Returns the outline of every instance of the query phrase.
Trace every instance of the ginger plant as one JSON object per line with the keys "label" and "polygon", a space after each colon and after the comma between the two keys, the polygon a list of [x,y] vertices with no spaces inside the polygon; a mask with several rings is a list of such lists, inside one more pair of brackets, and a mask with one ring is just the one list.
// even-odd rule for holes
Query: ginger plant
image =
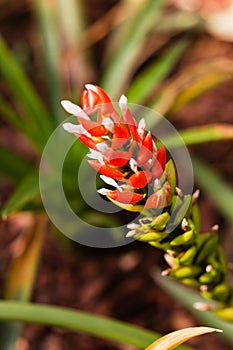
{"label": "ginger plant", "polygon": [[120,114],[116,109],[106,92],[98,86],[87,84],[81,96],[81,104],[82,108],[68,101],[62,101],[62,105],[67,112],[77,117],[79,124],[64,123],[63,128],[73,134],[90,149],[88,162],[99,174],[108,187],[99,189],[99,193],[123,209],[141,214],[138,221],[129,224],[127,236],[149,244],[164,251],[164,256],[169,267],[161,273],[188,285],[197,288],[203,296],[218,302],[214,311],[222,317],[233,321],[233,287],[227,283],[227,263],[222,249],[219,243],[219,235],[217,224],[208,232],[200,233],[200,222],[197,202],[199,190],[192,194],[183,194],[178,186],[175,165],[172,158],[168,159],[168,155],[165,146],[157,142],[146,128],[144,118],[138,124],[127,104],[127,99],[123,94],[119,101]]}

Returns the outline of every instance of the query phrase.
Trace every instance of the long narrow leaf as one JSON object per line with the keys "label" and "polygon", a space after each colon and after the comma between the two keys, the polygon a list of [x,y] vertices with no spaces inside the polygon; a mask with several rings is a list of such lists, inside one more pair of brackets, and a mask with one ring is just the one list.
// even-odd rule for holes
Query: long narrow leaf
{"label": "long narrow leaf", "polygon": [[39,184],[38,173],[33,171],[33,172],[28,175],[24,178],[8,201],[3,208],[1,212],[2,218],[6,218],[10,213],[20,209],[27,203],[33,199],[39,192]]}
{"label": "long narrow leaf", "polygon": [[[62,42],[63,52],[61,52],[63,58],[60,63],[61,74],[61,78],[66,89],[71,92],[74,97],[79,96],[83,89],[85,83],[93,81],[95,76],[94,69],[94,65],[91,59],[92,58],[89,51],[83,49],[83,42],[82,40],[84,31],[87,26],[85,19],[84,3],[82,1],[72,0],[61,0],[57,2],[59,15],[59,20],[58,27],[59,25],[60,38],[62,38]],[[86,43],[89,45],[89,38],[86,38],[84,47]],[[64,72],[69,72],[69,74],[64,74]],[[64,46],[65,48],[65,56],[64,53]],[[96,32],[99,33],[98,29]]]}
{"label": "long narrow leaf", "polygon": [[196,180],[201,189],[206,192],[209,197],[215,202],[215,204],[226,218],[233,224],[233,214],[232,210],[233,206],[233,193],[232,189],[216,171],[206,164],[198,159],[192,158],[193,165],[196,176]]}
{"label": "long narrow leaf", "polygon": [[131,84],[129,89],[126,94],[129,101],[135,103],[140,104],[153,90],[162,79],[164,79],[169,72],[174,66],[174,65],[184,50],[187,46],[187,42],[183,40],[177,44],[173,47],[168,50],[163,56],[158,59],[148,67],[143,70],[139,75]]}
{"label": "long narrow leaf", "polygon": [[12,106],[8,103],[6,101],[0,100],[0,111],[2,116],[3,114],[3,118],[4,118],[11,124],[16,128],[24,133],[26,133],[26,125],[27,127],[26,119],[23,123],[22,120],[24,118],[20,118],[18,114],[13,110]]}
{"label": "long narrow leaf", "polygon": [[1,63],[0,68],[0,72],[3,77],[8,84],[9,88],[18,102],[22,105],[26,112],[29,119],[29,121],[33,122],[38,133],[40,133],[41,141],[41,147],[44,145],[53,127],[52,122],[45,107],[36,92],[34,88],[24,73],[20,65],[9,50],[4,42],[2,38],[0,38],[0,57]]}
{"label": "long narrow leaf", "polygon": [[[89,313],[60,307],[27,303],[21,302],[0,301],[0,320],[17,321],[36,323],[61,327],[80,332],[88,333],[89,334],[118,342],[135,346],[139,348],[145,348],[149,344],[160,336],[157,333],[135,326],[126,323],[101,316],[93,315]],[[188,348],[183,346],[178,348],[179,350],[188,350]]]}
{"label": "long narrow leaf", "polygon": [[39,152],[42,150],[43,143],[41,139],[41,132],[38,132],[37,128],[35,128],[35,124],[34,123],[33,118],[31,119],[26,116],[26,113],[21,111],[21,114],[18,113],[14,111],[10,104],[5,101],[0,101],[0,110],[1,114],[6,121],[12,125],[19,131],[25,135],[31,142]]}
{"label": "long narrow leaf", "polygon": [[156,97],[154,101],[151,103],[151,107],[162,114],[170,115],[190,102],[209,90],[231,79],[232,75],[232,62],[225,60],[221,62],[214,60],[210,62],[202,62],[191,66],[185,69],[185,71],[181,72],[174,78],[165,85],[160,95]]}
{"label": "long narrow leaf", "polygon": [[[188,128],[179,132],[179,134],[183,140],[186,145],[191,145],[205,143],[215,141],[233,140],[233,126],[229,124],[221,123],[212,124],[201,126]],[[175,136],[171,136],[166,139],[166,147],[177,147],[180,143],[179,139]]]}
{"label": "long narrow leaf", "polygon": [[118,46],[116,50],[112,54],[110,58],[101,82],[101,86],[109,92],[113,98],[117,98],[132,72],[132,68],[145,42],[146,36],[151,29],[155,27],[156,22],[159,18],[161,14],[161,7],[165,0],[148,0],[142,9],[140,9],[135,15],[132,21],[129,29],[125,35],[122,42]]}
{"label": "long narrow leaf", "polygon": [[22,158],[14,153],[0,146],[0,173],[2,173],[5,177],[10,179],[11,181],[16,182],[20,181],[24,176],[33,170],[33,165],[32,165]]}
{"label": "long narrow leaf", "polygon": [[58,15],[57,6],[53,6],[53,2],[49,3],[42,0],[38,0],[32,3],[35,11],[39,29],[42,35],[43,45],[43,50],[45,62],[45,68],[48,78],[47,80],[50,98],[51,112],[55,121],[58,123],[62,121],[64,118],[62,111],[58,102],[61,100],[61,85],[59,67],[59,62],[61,58],[58,23],[59,23]]}

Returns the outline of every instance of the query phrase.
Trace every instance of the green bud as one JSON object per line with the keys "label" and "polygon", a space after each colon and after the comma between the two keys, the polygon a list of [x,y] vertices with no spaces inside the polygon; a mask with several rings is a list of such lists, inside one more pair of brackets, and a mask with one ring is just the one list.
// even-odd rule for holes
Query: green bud
{"label": "green bud", "polygon": [[170,243],[166,242],[167,243],[161,243],[154,241],[149,241],[151,242],[147,242],[152,246],[155,247],[164,251],[166,251],[170,249],[171,249],[171,247]]}
{"label": "green bud", "polygon": [[168,233],[164,232],[158,232],[154,230],[151,230],[144,234],[142,234],[136,235],[135,238],[140,241],[144,242],[157,241],[159,242],[166,237],[167,237]]}
{"label": "green bud", "polygon": [[193,261],[196,255],[197,251],[197,250],[196,246],[191,246],[184,254],[179,260],[179,261],[181,265],[190,265]]}
{"label": "green bud", "polygon": [[181,280],[181,282],[188,286],[196,288],[199,288],[200,285],[198,281],[194,278],[185,278]]}
{"label": "green bud", "polygon": [[214,299],[222,302],[226,302],[227,298],[228,299],[230,292],[230,287],[224,283],[223,283],[216,286],[213,291],[213,295]]}
{"label": "green bud", "polygon": [[209,291],[201,291],[201,294],[204,298],[209,299],[213,299],[213,293]]}
{"label": "green bud", "polygon": [[219,264],[221,271],[225,274],[227,274],[228,269],[227,262],[225,255],[221,246],[219,245],[218,244],[216,251],[217,258],[219,262]]}
{"label": "green bud", "polygon": [[191,197],[190,195],[186,195],[181,198],[178,196],[173,195],[171,210],[172,213],[171,218],[167,226],[167,231],[171,233],[176,226],[181,223],[184,218],[189,216],[189,213],[191,205]]}
{"label": "green bud", "polygon": [[152,222],[151,225],[152,228],[156,230],[160,231],[164,230],[170,218],[170,216],[168,212],[165,212],[155,218]]}
{"label": "green bud", "polygon": [[202,271],[202,268],[198,266],[194,266],[190,265],[191,266],[184,266],[180,267],[177,269],[171,272],[170,276],[175,278],[178,279],[183,279],[187,278],[194,277],[198,276]]}
{"label": "green bud", "polygon": [[170,190],[171,192],[170,197],[170,201],[171,201],[175,192],[176,184],[176,171],[174,163],[172,159],[170,159],[167,163],[165,169],[166,174],[166,178],[170,186]]}
{"label": "green bud", "polygon": [[196,261],[197,264],[201,264],[209,255],[213,253],[214,249],[215,250],[218,243],[218,234],[216,233],[214,233],[210,235],[210,236],[204,243],[200,248],[197,256]]}
{"label": "green bud", "polygon": [[176,237],[170,242],[171,246],[176,246],[192,244],[196,236],[195,231],[196,230],[192,229]]}
{"label": "green bud", "polygon": [[209,238],[212,235],[208,232],[206,233],[202,233],[198,235],[196,241],[198,251],[199,250]]}
{"label": "green bud", "polygon": [[230,308],[218,309],[214,310],[213,312],[219,317],[231,322],[233,322],[233,307],[228,307]]}
{"label": "green bud", "polygon": [[199,233],[200,229],[200,218],[199,209],[197,203],[194,203],[192,207],[192,209],[191,216],[195,226],[196,231]]}
{"label": "green bud", "polygon": [[200,283],[206,285],[214,282],[218,282],[220,276],[220,272],[217,270],[216,270],[213,268],[212,270],[201,275],[199,278]]}

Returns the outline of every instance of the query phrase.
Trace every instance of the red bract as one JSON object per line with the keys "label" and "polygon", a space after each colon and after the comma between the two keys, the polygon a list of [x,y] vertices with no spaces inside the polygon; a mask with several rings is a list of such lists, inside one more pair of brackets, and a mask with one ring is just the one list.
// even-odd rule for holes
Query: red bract
{"label": "red bract", "polygon": [[127,163],[130,159],[131,158],[131,154],[128,152],[117,151],[113,151],[108,157],[109,164],[116,166],[121,167],[127,164]]}
{"label": "red bract", "polygon": [[[145,126],[145,120],[142,118],[138,124],[127,105],[127,98],[122,94],[119,103],[121,114],[118,114],[111,100],[104,90],[95,85],[87,84],[81,96],[82,109],[69,101],[63,101],[62,104],[66,111],[76,116],[80,124],[76,125],[69,123],[64,124],[64,128],[69,132],[75,134],[79,139],[82,142],[90,148],[89,158],[92,158],[88,162],[101,176],[108,186],[114,186],[115,190],[104,189],[97,191],[119,204],[122,203],[122,208],[134,211],[140,210],[140,206],[131,206],[142,200],[148,195],[148,191],[152,192],[145,204],[146,209],[160,208],[167,204],[170,196],[169,185],[167,189],[163,179],[162,185],[159,180],[165,169],[166,161],[166,148],[162,145],[157,152],[151,133],[146,131]],[[93,115],[97,115],[94,121]],[[141,189],[143,194],[138,193]]]}
{"label": "red bract", "polygon": [[114,149],[122,147],[128,140],[129,135],[127,127],[123,124],[122,123],[118,125],[114,125],[112,140],[112,148]]}
{"label": "red bract", "polygon": [[137,158],[137,162],[139,166],[143,165],[144,164],[151,158],[153,149],[153,141],[152,136],[150,132],[148,132],[146,136],[142,142],[142,144],[139,150]]}
{"label": "red bract", "polygon": [[120,170],[119,171],[116,167],[112,167],[107,165],[103,165],[96,160],[89,160],[88,163],[99,173],[108,177],[112,178],[116,180],[120,180],[124,179],[124,175],[122,174]]}
{"label": "red bract", "polygon": [[135,188],[144,188],[148,184],[152,177],[151,173],[144,171],[137,171],[135,174],[131,175],[131,176],[128,180],[128,184]]}
{"label": "red bract", "polygon": [[87,109],[92,108],[97,105],[105,103],[111,103],[111,100],[104,90],[98,86],[89,84],[88,85],[87,83],[86,88],[82,93],[81,98],[81,103],[82,107],[84,110]]}
{"label": "red bract", "polygon": [[98,110],[98,122],[101,122],[101,119],[105,116],[111,115],[111,119],[112,118],[114,122],[119,122],[119,117],[116,111],[113,106],[111,99],[103,89],[96,85],[88,84],[85,85],[86,89],[82,92],[81,99],[81,103],[83,110],[84,110],[89,114],[97,110]]}
{"label": "red bract", "polygon": [[166,163],[166,150],[164,146],[162,145],[159,149],[157,153],[157,155],[154,161],[154,163],[152,169],[152,173],[154,178],[160,178],[164,171]]}
{"label": "red bract", "polygon": [[157,159],[161,166],[163,170],[165,169],[166,161],[166,149],[164,145],[161,145],[161,146],[158,151],[157,154]]}
{"label": "red bract", "polygon": [[85,119],[80,117],[78,119],[80,123],[85,129],[86,130],[93,136],[97,137],[101,137],[106,135],[108,131],[107,130],[103,125],[101,125],[98,123],[91,120]]}
{"label": "red bract", "polygon": [[142,200],[144,197],[143,195],[135,192],[129,191],[123,191],[121,192],[117,190],[115,190],[108,193],[107,196],[113,200],[117,201],[124,204],[134,204]]}
{"label": "red bract", "polygon": [[161,191],[154,193],[147,199],[145,206],[145,208],[150,209],[156,208],[160,208],[164,207],[165,203],[166,203],[166,195],[164,190],[161,190]]}

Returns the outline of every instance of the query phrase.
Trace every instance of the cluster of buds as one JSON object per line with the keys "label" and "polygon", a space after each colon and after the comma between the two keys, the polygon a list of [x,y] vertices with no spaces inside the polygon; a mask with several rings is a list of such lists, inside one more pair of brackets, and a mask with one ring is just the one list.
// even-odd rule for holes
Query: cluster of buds
{"label": "cluster of buds", "polygon": [[165,258],[169,266],[163,273],[199,289],[204,296],[219,302],[221,307],[214,311],[233,320],[233,288],[227,284],[227,266],[224,255],[218,243],[218,233],[216,227],[209,232],[201,234],[199,230],[199,218],[196,200],[198,196],[196,191],[193,196],[185,194],[177,187],[176,170],[172,159],[167,160],[167,153],[165,147],[154,140],[151,132],[146,130],[145,120],[141,119],[138,124],[127,104],[126,96],[122,95],[118,103],[120,114],[104,90],[97,86],[88,84],[82,94],[80,107],[68,101],[62,101],[62,105],[67,112],[77,117],[79,124],[64,123],[63,128],[74,135],[89,148],[90,152],[87,156],[90,164],[99,174],[108,187],[99,189],[98,192],[120,207],[133,212],[141,212],[141,217],[138,221],[128,225],[129,231],[126,237],[133,237],[165,251]]}
{"label": "cluster of buds", "polygon": [[[65,123],[64,127],[68,132],[73,133],[90,149],[90,153],[86,156],[90,157],[89,163],[101,176],[104,181],[115,189],[102,188],[98,192],[125,209],[135,211],[141,211],[143,207],[148,209],[155,208],[163,208],[169,202],[170,196],[170,184],[163,180],[160,180],[164,171],[166,163],[166,148],[162,145],[157,149],[151,133],[145,130],[145,120],[141,119],[138,125],[127,105],[127,99],[123,94],[120,99],[119,104],[122,116],[120,117],[107,94],[98,86],[90,85],[86,85],[86,90],[83,91],[81,99],[82,109],[69,101],[62,101],[62,105],[66,111],[73,115],[77,116],[80,125],[74,125],[70,123]],[[96,122],[89,117],[96,113]],[[151,193],[148,197],[148,192],[147,187],[151,189]]]}

